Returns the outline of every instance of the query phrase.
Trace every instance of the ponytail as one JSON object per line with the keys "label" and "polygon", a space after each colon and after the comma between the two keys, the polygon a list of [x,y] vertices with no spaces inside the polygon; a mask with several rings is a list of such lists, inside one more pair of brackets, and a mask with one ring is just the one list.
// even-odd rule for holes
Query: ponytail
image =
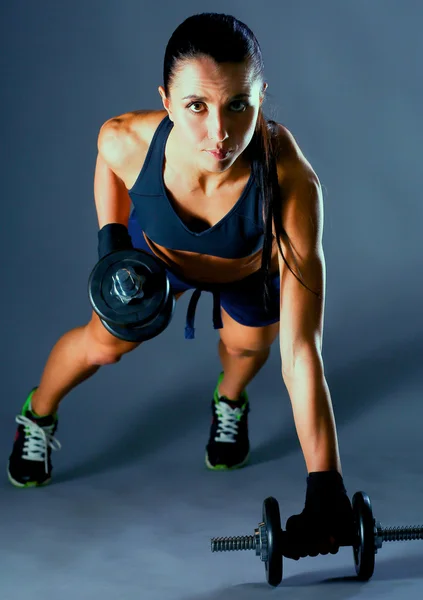
{"label": "ponytail", "polygon": [[[289,245],[289,237],[282,225],[282,208],[283,198],[278,179],[277,166],[278,149],[277,144],[277,122],[266,118],[260,108],[253,142],[252,155],[252,165],[256,180],[261,193],[262,200],[264,235],[263,240],[261,269],[264,287],[264,306],[266,311],[270,310],[271,290],[270,269],[273,245],[273,231],[272,227],[274,223],[277,244],[282,257],[288,268],[297,280],[312,293],[317,294],[305,285],[304,280],[298,278],[286,260],[280,242],[282,237]],[[297,265],[297,271],[302,275]]]}

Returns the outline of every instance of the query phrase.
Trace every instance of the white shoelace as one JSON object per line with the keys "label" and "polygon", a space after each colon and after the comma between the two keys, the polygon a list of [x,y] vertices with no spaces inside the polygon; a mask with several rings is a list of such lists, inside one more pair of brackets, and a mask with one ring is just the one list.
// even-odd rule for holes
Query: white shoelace
{"label": "white shoelace", "polygon": [[42,427],[30,419],[22,415],[18,415],[15,419],[17,423],[25,426],[25,433],[26,433],[22,456],[25,460],[36,461],[44,461],[46,473],[48,473],[48,457],[47,448],[49,447],[53,450],[60,450],[61,446],[60,442],[52,435],[53,425]]}
{"label": "white shoelace", "polygon": [[216,411],[219,417],[219,425],[217,431],[218,435],[214,438],[216,442],[236,443],[235,436],[237,434],[239,418],[243,412],[240,407],[232,408],[225,402],[221,402],[216,406]]}

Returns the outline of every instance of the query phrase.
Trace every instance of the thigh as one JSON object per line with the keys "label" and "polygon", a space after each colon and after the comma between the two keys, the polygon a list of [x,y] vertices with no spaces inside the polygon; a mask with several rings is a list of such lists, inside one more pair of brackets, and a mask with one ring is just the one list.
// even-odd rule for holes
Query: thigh
{"label": "thigh", "polygon": [[250,351],[254,352],[271,346],[278,334],[279,330],[280,300],[280,290],[279,275],[275,274],[271,279],[271,294],[270,311],[265,311],[264,304],[263,285],[257,274],[232,287],[231,291],[225,290],[221,292],[222,321],[224,326],[220,331],[222,341],[228,349]]}
{"label": "thigh", "polygon": [[258,352],[268,348],[272,345],[279,333],[279,322],[274,323],[262,326],[249,326],[241,324],[232,318],[222,306],[221,312],[222,318],[223,328],[219,330],[220,338],[228,351],[234,354],[245,354]]}

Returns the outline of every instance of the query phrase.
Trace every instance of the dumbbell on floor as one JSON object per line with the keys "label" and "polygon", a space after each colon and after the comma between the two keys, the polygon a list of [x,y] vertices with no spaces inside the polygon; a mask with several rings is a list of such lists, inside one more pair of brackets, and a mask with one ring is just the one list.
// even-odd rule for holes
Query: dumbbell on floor
{"label": "dumbbell on floor", "polygon": [[111,334],[120,339],[133,342],[143,342],[156,336],[168,326],[172,318],[175,306],[175,298],[171,290],[170,283],[164,268],[155,257],[141,250],[132,249],[115,251],[107,255],[96,264],[89,277],[88,290],[91,305],[105,327]]}
{"label": "dumbbell on floor", "polygon": [[219,538],[213,538],[211,541],[211,548],[212,552],[217,552],[241,550],[255,550],[257,555],[265,564],[266,579],[270,585],[277,586],[282,580],[283,574],[281,528],[279,505],[277,500],[273,497],[269,497],[264,500],[262,513],[263,521],[259,523],[252,536],[246,536]]}
{"label": "dumbbell on floor", "polygon": [[[270,585],[277,586],[282,581],[283,571],[284,544],[286,543],[285,532],[281,529],[279,505],[276,499],[272,497],[264,499],[263,508],[263,520],[255,531],[253,536],[245,536],[218,538],[211,538],[211,552],[219,552],[241,550],[254,550],[265,564],[266,578]],[[423,527],[421,526],[383,528],[380,523],[375,521],[369,496],[363,492],[356,492],[352,499],[352,504],[356,534],[355,540],[352,544],[356,573],[359,580],[366,581],[372,577],[375,564],[375,555],[385,541],[401,541],[423,539]]]}
{"label": "dumbbell on floor", "polygon": [[352,504],[355,526],[356,524],[357,539],[355,545],[353,545],[354,561],[358,578],[363,581],[369,580],[373,575],[375,564],[375,555],[382,546],[383,542],[394,541],[407,541],[423,539],[423,526],[382,527],[381,523],[374,519],[372,507],[369,496],[363,492],[356,492],[352,499]]}
{"label": "dumbbell on floor", "polygon": [[256,554],[265,564],[265,570],[267,582],[272,586],[278,586],[282,580],[283,572],[283,554],[282,533],[279,506],[278,501],[273,497],[268,497],[263,501],[262,518],[262,522],[259,523],[252,536],[244,536],[217,538],[212,538],[211,543],[211,552],[219,552],[243,550],[255,550]]}

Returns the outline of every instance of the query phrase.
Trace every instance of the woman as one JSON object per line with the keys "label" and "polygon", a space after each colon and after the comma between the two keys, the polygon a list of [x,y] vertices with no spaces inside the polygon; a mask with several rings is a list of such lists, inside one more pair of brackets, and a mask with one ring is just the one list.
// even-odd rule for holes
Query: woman
{"label": "woman", "polygon": [[[117,249],[136,247],[152,253],[165,263],[175,297],[195,287],[188,311],[186,337],[193,338],[195,305],[202,289],[214,292],[214,325],[220,332],[219,351],[222,367],[212,402],[213,419],[205,459],[209,469],[234,468],[246,464],[249,455],[247,386],[266,361],[272,344],[280,331],[282,376],[291,400],[295,422],[308,473],[306,501],[303,512],[288,519],[286,530],[292,533],[292,557],[337,551],[351,527],[351,509],[343,481],[334,417],[321,354],[324,310],[325,266],[322,245],[323,209],[320,182],[287,128],[266,119],[261,109],[267,86],[259,43],[249,28],[232,16],[209,13],[189,17],[175,31],[167,44],[164,61],[164,85],[158,88],[165,110],[132,112],[105,122],[99,133],[94,189],[99,226],[99,258]],[[108,333],[94,312],[89,323],[65,333],[52,349],[39,384],[31,391],[17,420],[19,424],[7,473],[12,484],[24,487],[47,484],[51,477],[51,450],[60,447],[55,437],[58,405],[68,392],[107,364],[115,363],[140,344],[123,341]]]}

